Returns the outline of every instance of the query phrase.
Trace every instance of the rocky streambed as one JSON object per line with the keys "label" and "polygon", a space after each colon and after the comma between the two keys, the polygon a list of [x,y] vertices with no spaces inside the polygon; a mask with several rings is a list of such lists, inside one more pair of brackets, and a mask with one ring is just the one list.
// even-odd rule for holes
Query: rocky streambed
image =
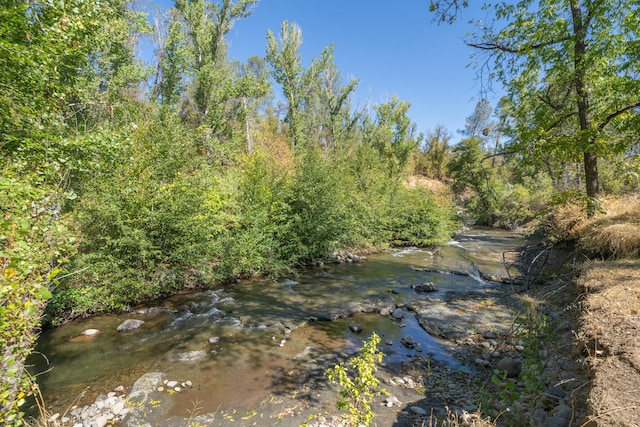
{"label": "rocky streambed", "polygon": [[[37,350],[48,355],[50,373],[42,375],[41,385],[57,424],[88,427],[109,424],[163,426],[298,426],[304,423],[319,426],[340,426],[339,412],[335,408],[337,386],[326,383],[325,370],[355,355],[364,340],[374,331],[382,338],[380,349],[386,356],[378,374],[387,393],[376,398],[374,426],[426,426],[430,417],[459,417],[460,423],[477,421],[477,408],[495,398],[495,384],[488,394],[496,368],[503,372],[498,387],[524,389],[529,386],[521,374],[525,344],[515,332],[514,318],[521,309],[520,286],[499,278],[514,277],[514,270],[506,271],[502,256],[523,244],[521,237],[494,230],[474,229],[445,247],[425,249],[413,248],[371,256],[367,261],[317,268],[278,282],[250,281],[224,289],[176,296],[157,304],[117,316],[107,316],[68,325],[43,338]],[[532,425],[570,425],[573,414],[567,411],[570,390],[548,382],[548,400],[515,402],[530,409]],[[565,373],[571,361],[559,354],[547,356],[566,364]],[[498,280],[486,280],[488,274]]]}

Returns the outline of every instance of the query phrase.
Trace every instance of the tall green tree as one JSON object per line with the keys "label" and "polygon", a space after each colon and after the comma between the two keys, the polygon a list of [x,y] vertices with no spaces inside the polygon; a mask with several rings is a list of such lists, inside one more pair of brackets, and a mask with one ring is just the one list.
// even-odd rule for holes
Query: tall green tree
{"label": "tall green tree", "polygon": [[227,161],[229,148],[224,146],[234,142],[238,134],[233,125],[238,122],[238,115],[241,111],[239,100],[244,96],[254,96],[266,93],[264,87],[247,84],[247,80],[237,79],[227,57],[228,50],[225,38],[237,20],[249,17],[257,0],[248,0],[212,2],[201,0],[176,0],[176,8],[184,19],[190,47],[190,69],[193,77],[190,101],[191,120],[196,127],[201,127],[201,131],[204,148],[211,161],[216,153],[221,153],[223,162]]}
{"label": "tall green tree", "polygon": [[408,114],[410,103],[400,100],[394,95],[391,100],[383,103],[374,105],[375,118],[372,122],[369,118],[363,125],[365,132],[365,138],[378,152],[387,165],[389,176],[394,179],[399,179],[406,168],[412,152],[424,138],[423,134],[418,134],[416,124],[412,122]]}
{"label": "tall green tree", "polygon": [[621,154],[637,143],[640,116],[637,110],[640,106],[639,49],[635,41],[640,30],[640,17],[637,1],[589,0],[523,0],[516,3],[498,3],[492,6],[496,20],[482,27],[479,36],[468,44],[490,54],[488,59],[493,65],[493,75],[507,90],[508,101],[503,111],[511,117],[507,130],[516,146],[536,155],[551,153],[568,160],[582,158],[586,195],[594,201],[600,196],[598,160],[604,157]]}
{"label": "tall green tree", "polygon": [[288,122],[292,148],[295,149],[306,141],[304,130],[305,111],[304,106],[305,98],[309,93],[315,78],[332,63],[333,45],[328,46],[323,50],[318,58],[314,59],[311,66],[306,70],[299,52],[303,42],[301,29],[294,23],[284,21],[281,28],[279,41],[272,31],[268,29],[267,36],[266,59],[272,68],[272,73],[276,82],[281,85],[283,93],[287,102],[287,113],[284,121]]}

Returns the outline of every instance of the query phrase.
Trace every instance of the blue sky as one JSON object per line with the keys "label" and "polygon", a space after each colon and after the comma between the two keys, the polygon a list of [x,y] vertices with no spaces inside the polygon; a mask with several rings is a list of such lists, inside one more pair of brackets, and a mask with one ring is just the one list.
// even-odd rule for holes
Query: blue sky
{"label": "blue sky", "polygon": [[[463,16],[453,25],[436,25],[428,11],[428,0],[402,0],[394,2],[377,0],[261,0],[248,18],[238,21],[228,35],[229,57],[242,61],[253,55],[265,56],[267,29],[272,30],[278,37],[283,20],[294,22],[302,29],[303,43],[301,51],[304,63],[308,66],[324,47],[333,42],[335,62],[345,81],[350,77],[359,78],[360,82],[355,98],[355,104],[361,107],[383,102],[394,95],[411,103],[410,116],[422,132],[428,132],[441,123],[453,134],[453,142],[460,139],[456,131],[464,128],[465,118],[472,114],[476,103],[479,99],[480,85],[476,78],[476,70],[467,67],[473,49],[464,45],[462,39],[466,32],[474,29],[465,23],[472,18],[478,18],[478,9],[465,11]],[[163,0],[162,4],[171,6],[174,2]],[[494,105],[497,99],[488,98]]]}

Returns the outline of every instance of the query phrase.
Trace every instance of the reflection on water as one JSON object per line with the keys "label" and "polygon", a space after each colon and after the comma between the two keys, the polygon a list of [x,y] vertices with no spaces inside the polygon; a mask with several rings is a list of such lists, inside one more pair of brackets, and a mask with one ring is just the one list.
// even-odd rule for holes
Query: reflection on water
{"label": "reflection on water", "polygon": [[[502,253],[521,244],[521,239],[511,233],[486,229],[471,229],[448,244],[435,248],[405,248],[375,255],[360,263],[325,266],[301,271],[300,275],[279,281],[263,280],[248,280],[219,289],[175,295],[151,307],[143,307],[131,313],[96,317],[67,324],[53,331],[44,331],[37,344],[37,352],[31,359],[33,374],[48,371],[38,377],[45,399],[54,411],[64,410],[84,391],[84,402],[119,385],[129,386],[145,372],[159,371],[176,380],[193,382],[194,386],[187,403],[178,395],[176,405],[189,407],[194,399],[200,401],[204,411],[228,407],[250,407],[267,394],[286,390],[301,373],[302,361],[328,353],[356,351],[373,330],[382,338],[381,350],[385,353],[387,362],[400,362],[416,354],[416,350],[407,348],[400,343],[403,336],[410,335],[419,343],[423,354],[462,369],[467,369],[449,355],[446,344],[430,336],[420,327],[412,314],[406,313],[400,322],[375,314],[362,314],[331,322],[306,322],[310,318],[342,307],[350,301],[360,301],[366,296],[380,294],[391,295],[398,305],[415,297],[411,284],[432,281],[438,290],[428,296],[439,299],[445,292],[493,286],[479,278],[477,270],[503,276]],[[124,333],[116,332],[117,325],[129,318],[145,320],[141,329]],[[467,272],[471,276],[419,272],[410,267],[418,267]],[[204,352],[204,357],[194,362],[175,362],[177,356],[192,351]],[[83,337],[80,332],[90,328],[98,329],[100,333],[94,337]],[[357,335],[348,330],[352,323],[360,323],[364,330]],[[219,341],[211,345],[208,340],[219,336]],[[306,351],[308,355],[304,360],[296,357]]]}

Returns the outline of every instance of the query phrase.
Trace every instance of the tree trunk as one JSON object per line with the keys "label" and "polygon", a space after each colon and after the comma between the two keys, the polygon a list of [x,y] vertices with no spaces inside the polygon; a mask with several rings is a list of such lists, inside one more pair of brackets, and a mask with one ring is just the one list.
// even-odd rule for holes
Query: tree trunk
{"label": "tree trunk", "polygon": [[[588,141],[580,140],[580,145],[586,147],[583,152],[585,175],[585,181],[586,193],[588,197],[595,201],[599,196],[598,172],[597,163],[597,155],[585,146],[593,144],[592,136],[589,136],[591,128],[591,123],[589,115],[589,94],[585,84],[586,78],[586,68],[585,59],[587,46],[586,41],[587,28],[585,28],[585,20],[579,0],[571,0],[570,6],[573,23],[574,51],[574,83],[577,96],[577,104],[580,133],[578,138],[583,139],[588,138]],[[596,205],[590,202],[588,210],[589,217],[594,214]]]}

